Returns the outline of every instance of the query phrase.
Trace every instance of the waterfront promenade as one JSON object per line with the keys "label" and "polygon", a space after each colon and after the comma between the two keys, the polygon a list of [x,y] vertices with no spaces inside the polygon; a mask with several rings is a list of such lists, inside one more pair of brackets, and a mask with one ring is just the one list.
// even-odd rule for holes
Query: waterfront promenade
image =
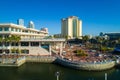
{"label": "waterfront promenade", "polygon": [[5,55],[0,55],[0,66],[11,67],[18,67],[26,63],[26,62],[37,63],[53,63],[58,64],[69,67],[76,69],[85,70],[92,70],[96,71],[109,69],[114,67],[116,65],[115,61],[111,61],[97,62],[91,63],[93,62],[83,62],[67,60],[61,57],[55,56],[44,56],[28,55],[7,55],[3,54]]}
{"label": "waterfront promenade", "polygon": [[[85,70],[92,70],[96,71],[109,69],[115,67],[113,66],[120,65],[115,62],[118,60],[113,60],[111,57],[113,56],[111,55],[102,54],[98,52],[93,50],[89,50],[84,47],[80,47],[77,45],[75,45],[71,47],[70,48],[67,44],[63,49],[65,53],[62,53],[62,55],[58,54],[60,50],[56,50],[52,49],[52,55],[41,55],[37,54],[39,55],[34,54],[36,55],[26,54],[1,54],[0,57],[0,66],[11,66],[18,67],[22,65],[27,62],[28,64],[29,62],[36,63],[51,63],[60,64],[60,65],[76,69]],[[76,56],[76,53],[73,52],[76,50],[84,50],[88,56]]]}

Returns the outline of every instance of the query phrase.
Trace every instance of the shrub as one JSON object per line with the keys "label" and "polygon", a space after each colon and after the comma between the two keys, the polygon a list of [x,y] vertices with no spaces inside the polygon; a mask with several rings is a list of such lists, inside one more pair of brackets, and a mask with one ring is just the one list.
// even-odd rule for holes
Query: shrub
{"label": "shrub", "polygon": [[76,56],[88,56],[88,54],[86,54],[84,50],[75,50],[74,53],[76,53]]}

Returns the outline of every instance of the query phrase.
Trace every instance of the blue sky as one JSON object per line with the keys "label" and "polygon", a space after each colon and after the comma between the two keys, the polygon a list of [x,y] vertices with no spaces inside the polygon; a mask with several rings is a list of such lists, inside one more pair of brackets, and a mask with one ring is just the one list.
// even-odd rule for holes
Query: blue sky
{"label": "blue sky", "polygon": [[26,27],[31,19],[35,24],[36,29],[40,29],[42,27],[46,27],[49,29],[49,33],[51,34],[60,33],[61,31],[61,18],[65,18],[69,16],[78,16],[83,22],[83,34],[86,35],[86,34],[97,35],[101,32],[120,32],[120,0],[0,0],[0,23],[7,23],[9,22],[16,23],[16,20],[20,18],[24,19]]}

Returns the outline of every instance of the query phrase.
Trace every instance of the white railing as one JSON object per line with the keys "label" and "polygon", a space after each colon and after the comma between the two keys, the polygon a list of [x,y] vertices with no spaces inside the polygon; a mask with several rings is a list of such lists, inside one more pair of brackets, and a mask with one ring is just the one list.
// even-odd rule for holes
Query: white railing
{"label": "white railing", "polygon": [[0,34],[7,34],[5,33],[10,34],[17,34],[22,35],[20,34],[25,35],[34,35],[45,36],[45,34],[43,33],[39,34],[35,33],[31,33],[23,32],[11,31],[1,31]]}
{"label": "white railing", "polygon": [[47,39],[35,38],[22,38],[21,41],[46,41],[47,42],[56,41],[60,42],[58,41],[63,42],[66,40],[63,38],[57,38]]}

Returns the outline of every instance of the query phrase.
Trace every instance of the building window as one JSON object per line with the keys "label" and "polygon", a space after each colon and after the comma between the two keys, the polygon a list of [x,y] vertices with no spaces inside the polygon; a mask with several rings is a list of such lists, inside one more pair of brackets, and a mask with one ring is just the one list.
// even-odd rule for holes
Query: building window
{"label": "building window", "polygon": [[20,29],[18,29],[18,32],[20,32]]}
{"label": "building window", "polygon": [[2,44],[4,43],[0,42],[0,46],[4,45]]}
{"label": "building window", "polygon": [[25,49],[21,50],[21,52],[25,54],[29,54],[29,50]]}
{"label": "building window", "polygon": [[18,43],[15,43],[15,46],[18,46]]}
{"label": "building window", "polygon": [[28,30],[25,30],[26,33],[28,33]]}
{"label": "building window", "polygon": [[1,33],[0,38],[3,38],[3,34],[2,35]]}
{"label": "building window", "polygon": [[10,36],[8,35],[4,35],[4,38],[8,38]]}
{"label": "building window", "polygon": [[9,29],[10,28],[6,27],[5,26],[4,31],[9,31]]}
{"label": "building window", "polygon": [[18,29],[15,29],[16,32],[18,32]]}
{"label": "building window", "polygon": [[18,43],[17,42],[13,42],[12,41],[11,46],[18,46]]}
{"label": "building window", "polygon": [[21,42],[21,46],[29,46],[29,42]]}
{"label": "building window", "polygon": [[0,29],[1,32],[3,30],[1,26]]}
{"label": "building window", "polygon": [[11,31],[14,31],[14,28],[11,28]]}
{"label": "building window", "polygon": [[31,44],[30,42],[31,46],[39,46],[39,42],[31,42]]}
{"label": "building window", "polygon": [[22,32],[25,32],[23,29]]}
{"label": "building window", "polygon": [[9,46],[9,42],[8,42],[4,44],[6,45],[4,46]]}

